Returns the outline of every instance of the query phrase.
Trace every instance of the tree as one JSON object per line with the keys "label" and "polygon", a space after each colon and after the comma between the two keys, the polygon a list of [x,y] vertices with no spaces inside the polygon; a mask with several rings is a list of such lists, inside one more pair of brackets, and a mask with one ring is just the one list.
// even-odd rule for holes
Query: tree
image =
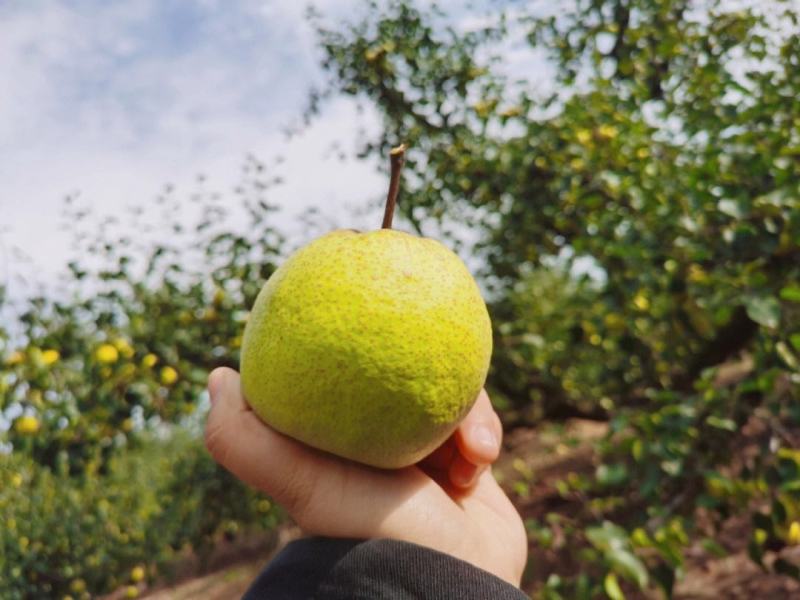
{"label": "tree", "polygon": [[[386,134],[365,143],[363,153],[383,152],[399,139],[410,143],[401,213],[418,230],[445,221],[481,232],[476,250],[486,261],[482,280],[491,294],[497,347],[490,384],[513,408],[507,423],[580,415],[610,421],[610,435],[600,447],[604,463],[592,481],[579,483],[614,509],[585,512],[584,526],[610,518],[625,526],[638,553],[620,559],[599,558],[609,570],[642,587],[647,581],[632,564],[646,563],[664,589],[671,589],[687,531],[700,526],[692,518],[702,506],[718,516],[753,514],[753,559],[797,541],[800,479],[798,414],[800,354],[800,47],[797,6],[777,0],[735,10],[716,0],[702,5],[681,0],[578,0],[571,9],[548,17],[517,6],[466,32],[437,10],[423,11],[406,1],[373,8],[364,22],[333,28],[318,21],[332,93],[345,93],[375,106],[383,117]],[[539,92],[538,74],[504,68],[503,55],[524,46],[532,56],[546,52],[554,72],[551,91]],[[575,536],[603,554],[611,547],[597,536],[620,535],[618,529],[580,530]],[[797,566],[780,559],[774,568],[797,575]],[[757,449],[755,459],[735,454],[743,445]]]}
{"label": "tree", "polygon": [[[221,539],[249,529],[273,530],[281,516],[271,503],[216,464],[203,446],[196,411],[203,406],[208,371],[219,365],[236,366],[247,311],[283,252],[283,237],[273,228],[266,192],[275,182],[260,161],[249,159],[232,203],[202,188],[185,200],[169,185],[154,203],[138,205],[121,217],[94,215],[73,199],[67,200],[65,220],[73,235],[75,255],[61,289],[28,299],[14,308],[19,318],[8,331],[0,328],[0,418],[11,426],[0,432],[0,572],[1,598],[65,597],[86,598],[128,585],[128,597],[134,597],[141,580],[165,573],[187,545],[202,559]],[[245,225],[241,234],[231,222],[235,219]]]}
{"label": "tree", "polygon": [[[208,371],[217,366],[237,366],[240,341],[248,311],[266,278],[272,273],[282,250],[283,238],[272,226],[264,193],[271,185],[263,164],[252,158],[246,163],[239,191],[240,202],[232,206],[215,193],[200,191],[187,200],[179,198],[169,185],[150,208],[134,207],[124,219],[92,214],[68,197],[64,218],[73,230],[76,259],[69,263],[69,272],[62,295],[32,297],[19,317],[21,345],[8,351],[0,371],[0,412],[14,408],[17,415],[6,436],[16,452],[29,453],[39,464],[53,468],[61,460],[76,474],[99,469],[113,453],[159,423],[176,423],[193,413],[204,392]],[[229,221],[239,208],[249,220],[246,234],[236,233]]]}

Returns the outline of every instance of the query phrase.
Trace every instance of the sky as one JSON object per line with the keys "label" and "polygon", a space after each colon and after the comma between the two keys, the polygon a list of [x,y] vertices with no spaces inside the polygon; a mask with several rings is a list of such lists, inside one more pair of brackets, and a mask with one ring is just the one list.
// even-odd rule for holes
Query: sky
{"label": "sky", "polygon": [[[66,270],[70,237],[60,228],[64,196],[75,195],[96,214],[123,215],[125,207],[150,202],[169,183],[188,197],[200,173],[205,177],[204,188],[230,195],[248,153],[269,164],[279,155],[284,158],[276,170],[286,184],[273,189],[270,201],[280,207],[275,224],[293,237],[294,248],[307,240],[298,215],[314,206],[331,225],[364,228],[380,221],[380,204],[388,185],[375,160],[352,159],[363,138],[360,131],[378,135],[381,121],[373,108],[359,112],[353,99],[341,97],[329,101],[313,123],[288,141],[285,129],[299,123],[311,87],[324,81],[315,33],[305,17],[307,0],[0,0],[0,285],[5,285],[12,299],[26,297],[33,283],[47,286]],[[365,0],[312,0],[327,23],[354,22],[365,9]],[[486,22],[482,12],[459,0],[439,0],[438,4],[465,30]],[[508,47],[503,62],[511,73],[545,73],[541,56],[530,63],[530,52]],[[350,159],[342,162],[332,145],[337,144]],[[505,1],[491,0],[495,10]]]}
{"label": "sky", "polygon": [[[377,114],[357,112],[353,100],[334,99],[310,128],[287,142],[285,127],[298,122],[311,86],[322,80],[313,30],[304,17],[306,3],[289,0],[182,0],[144,0],[109,2],[102,0],[13,0],[0,3],[0,160],[0,282],[7,281],[19,267],[45,283],[63,269],[68,238],[58,227],[64,195],[77,193],[83,202],[100,213],[119,214],[124,206],[152,199],[168,182],[189,193],[197,175],[202,173],[211,187],[224,193],[234,186],[247,153],[268,162],[278,155],[286,157],[278,172],[287,181],[271,199],[282,208],[280,219],[287,222],[312,205],[338,216],[385,193],[386,183],[373,162],[338,160],[330,146],[337,141],[347,150],[356,148],[358,127],[377,132]],[[333,19],[356,16],[362,2],[347,0],[316,1],[320,12]]]}
{"label": "sky", "polygon": [[[340,161],[331,147],[337,142],[350,156],[359,143],[359,129],[377,133],[381,124],[374,109],[359,113],[352,99],[338,98],[330,102],[311,126],[287,142],[284,130],[298,121],[312,86],[323,80],[315,34],[305,18],[307,0],[0,0],[0,283],[19,295],[13,274],[22,271],[32,280],[49,282],[65,267],[69,239],[59,227],[63,197],[75,193],[96,213],[119,214],[124,206],[141,204],[154,198],[167,182],[189,195],[198,174],[206,176],[207,187],[227,194],[235,185],[246,154],[268,162],[280,154],[286,158],[277,171],[286,184],[275,189],[270,200],[282,208],[276,223],[304,242],[297,215],[314,206],[340,225],[360,227],[381,217],[368,212],[356,221],[351,209],[379,203],[387,184],[374,161]],[[537,90],[553,83],[552,73],[543,56],[532,55],[526,43],[504,49],[502,66],[508,74],[535,82]],[[330,21],[357,20],[365,0],[314,0],[315,7]],[[461,0],[438,0],[463,28],[478,26],[484,17]],[[552,11],[555,4],[546,0],[531,1],[538,11]],[[515,2],[491,0],[490,6],[514,9]]]}

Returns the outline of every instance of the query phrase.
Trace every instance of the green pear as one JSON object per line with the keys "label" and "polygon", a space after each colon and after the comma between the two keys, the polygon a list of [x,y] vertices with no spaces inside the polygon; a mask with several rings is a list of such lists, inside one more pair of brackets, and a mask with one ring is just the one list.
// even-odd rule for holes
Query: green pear
{"label": "green pear", "polygon": [[400,468],[418,462],[448,438],[471,407],[486,379],[492,348],[491,323],[480,291],[463,262],[440,242],[388,229],[362,233],[349,230],[333,231],[295,252],[269,278],[256,300],[245,329],[241,357],[242,389],[253,410],[271,427],[306,444],[355,461],[382,468]]}

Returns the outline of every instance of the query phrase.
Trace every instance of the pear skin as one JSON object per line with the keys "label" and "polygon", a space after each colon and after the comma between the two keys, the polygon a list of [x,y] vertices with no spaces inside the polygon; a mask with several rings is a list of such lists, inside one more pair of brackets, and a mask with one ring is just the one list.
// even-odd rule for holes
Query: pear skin
{"label": "pear skin", "polygon": [[361,233],[346,229],[329,233],[297,251],[273,273],[258,296],[245,329],[241,357],[242,390],[254,411],[271,427],[308,445],[358,462],[382,468],[400,468],[418,462],[448,438],[471,407],[485,381],[492,353],[492,332],[488,312],[477,285],[461,259],[439,242],[388,229]]}

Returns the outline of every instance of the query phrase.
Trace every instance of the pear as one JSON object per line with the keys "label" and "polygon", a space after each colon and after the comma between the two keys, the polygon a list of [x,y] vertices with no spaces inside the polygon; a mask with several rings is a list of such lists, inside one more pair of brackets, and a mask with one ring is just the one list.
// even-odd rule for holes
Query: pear
{"label": "pear", "polygon": [[490,319],[479,289],[462,260],[441,243],[390,229],[404,147],[392,150],[392,178],[383,229],[364,233],[344,229],[324,235],[291,255],[269,278],[256,300],[244,332],[241,359],[242,390],[255,413],[271,427],[310,446],[377,468],[402,468],[421,460],[448,438],[471,407],[485,381],[493,348]]}

